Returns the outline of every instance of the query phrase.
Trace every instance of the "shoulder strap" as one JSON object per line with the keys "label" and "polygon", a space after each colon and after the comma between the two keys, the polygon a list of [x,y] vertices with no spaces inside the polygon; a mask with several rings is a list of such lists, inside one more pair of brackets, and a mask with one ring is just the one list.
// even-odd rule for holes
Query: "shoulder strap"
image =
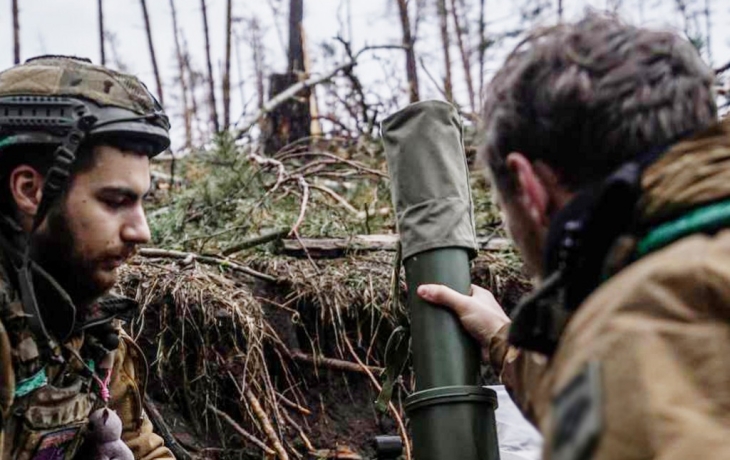
{"label": "shoulder strap", "polygon": [[697,233],[712,233],[724,228],[730,227],[730,198],[722,201],[697,208],[675,219],[652,228],[647,233],[638,243],[636,251],[637,259],[644,256],[686,236]]}
{"label": "shoulder strap", "polygon": [[0,458],[3,458],[2,453],[3,444],[2,441],[2,434],[6,420],[14,399],[15,387],[15,376],[12,364],[10,341],[7,333],[1,320],[0,321]]}

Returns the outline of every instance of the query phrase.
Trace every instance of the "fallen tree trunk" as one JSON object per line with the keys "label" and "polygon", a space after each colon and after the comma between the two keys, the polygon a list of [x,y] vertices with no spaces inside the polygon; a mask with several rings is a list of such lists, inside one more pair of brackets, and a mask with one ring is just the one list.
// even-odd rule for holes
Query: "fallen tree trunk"
{"label": "fallen tree trunk", "polygon": [[[312,258],[329,258],[340,257],[344,254],[350,252],[385,251],[396,251],[399,238],[397,234],[379,234],[377,235],[356,235],[345,238],[310,238],[288,239],[282,240],[283,246],[281,250],[284,254],[297,257],[305,256],[307,251]],[[477,238],[480,251],[502,251],[510,249],[512,245],[510,241],[504,238]]]}
{"label": "fallen tree trunk", "polygon": [[227,259],[179,251],[153,248],[142,248],[137,251],[137,255],[148,258],[164,258],[181,259],[183,264],[186,265],[196,261],[207,264],[211,264],[229,268],[236,271],[270,282],[275,282],[280,281],[276,278],[241,265]]}

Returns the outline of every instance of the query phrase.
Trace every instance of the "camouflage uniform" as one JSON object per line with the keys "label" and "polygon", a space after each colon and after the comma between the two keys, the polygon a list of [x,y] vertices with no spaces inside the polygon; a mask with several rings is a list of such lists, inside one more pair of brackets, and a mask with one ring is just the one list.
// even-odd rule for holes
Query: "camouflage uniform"
{"label": "camouflage uniform", "polygon": [[[545,435],[544,459],[560,460],[725,459],[730,457],[730,260],[730,118],[714,127],[674,146],[643,173],[639,214],[643,222],[659,222],[684,232],[699,222],[697,229],[666,241],[664,245],[644,252],[638,260],[624,266],[587,297],[568,322],[552,357],[512,346],[508,340],[510,326],[503,327],[490,343],[490,362],[497,367],[502,380],[524,412]],[[627,260],[618,244],[605,260]],[[699,215],[711,216],[702,224]]]}
{"label": "camouflage uniform", "polygon": [[[174,459],[159,436],[152,432],[152,424],[145,414],[142,404],[147,371],[143,354],[130,338],[121,331],[118,320],[129,316],[134,307],[129,301],[118,299],[97,302],[81,324],[64,329],[63,322],[75,317],[75,308],[69,306],[68,296],[46,273],[22,256],[22,238],[5,228],[0,235],[0,460],[14,460],[83,458],[83,440],[89,414],[103,404],[98,394],[104,375],[97,372],[101,368],[111,368],[109,406],[118,412],[123,422],[123,438],[137,459]],[[52,144],[62,146],[72,153],[56,150],[56,160],[46,178],[47,186],[55,166],[60,173],[57,184],[61,190],[74,158],[73,151],[82,140],[94,142],[95,137],[114,135],[152,143],[155,155],[169,146],[167,120],[156,101],[136,78],[93,65],[83,60],[59,57],[46,57],[0,72],[0,157],[4,146],[13,145]],[[33,295],[44,312],[53,312],[54,331],[63,330],[67,333],[54,337],[34,326],[43,315],[34,315],[22,283],[23,274],[18,267],[26,267],[36,280]],[[101,335],[109,333],[112,323],[120,339],[115,349],[107,349]],[[1,225],[13,227],[6,217]],[[72,137],[75,128],[81,137]]]}

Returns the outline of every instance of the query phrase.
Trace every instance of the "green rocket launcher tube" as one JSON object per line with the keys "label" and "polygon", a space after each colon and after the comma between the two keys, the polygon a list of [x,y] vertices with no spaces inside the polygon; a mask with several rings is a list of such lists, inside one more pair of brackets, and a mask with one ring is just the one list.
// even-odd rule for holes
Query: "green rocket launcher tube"
{"label": "green rocket launcher tube", "polygon": [[410,314],[413,361],[417,391],[406,400],[406,411],[410,419],[416,460],[499,460],[494,413],[497,395],[491,390],[479,386],[479,351],[477,343],[467,334],[454,314],[445,309],[422,300],[416,293],[418,285],[430,283],[442,284],[466,295],[470,290],[470,261],[477,249],[467,163],[463,148],[462,128],[458,112],[449,104],[438,101],[426,101],[413,104],[387,118],[382,124],[382,135],[391,181],[392,198],[395,207],[408,288],[408,306]]}

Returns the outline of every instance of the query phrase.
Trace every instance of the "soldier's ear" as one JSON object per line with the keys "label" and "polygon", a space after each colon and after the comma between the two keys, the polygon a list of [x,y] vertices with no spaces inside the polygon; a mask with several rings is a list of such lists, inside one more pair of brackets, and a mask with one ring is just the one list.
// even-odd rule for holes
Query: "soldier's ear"
{"label": "soldier's ear", "polygon": [[538,175],[532,162],[522,154],[517,152],[513,152],[508,155],[506,159],[507,166],[516,179],[518,187],[517,197],[526,215],[537,224],[543,226],[547,225],[548,218],[547,213],[549,201],[549,194],[539,175]]}
{"label": "soldier's ear", "polygon": [[44,181],[44,177],[35,169],[28,165],[18,165],[11,173],[9,177],[9,188],[17,209],[21,216],[19,217],[31,218],[36,215],[42,196],[42,190]]}

